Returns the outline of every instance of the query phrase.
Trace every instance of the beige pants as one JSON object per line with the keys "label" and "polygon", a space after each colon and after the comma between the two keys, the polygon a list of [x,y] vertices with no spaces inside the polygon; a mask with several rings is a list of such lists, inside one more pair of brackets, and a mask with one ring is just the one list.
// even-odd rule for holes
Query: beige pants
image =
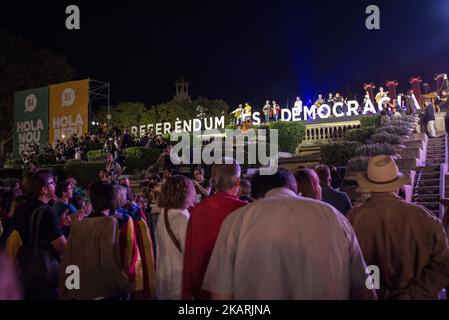
{"label": "beige pants", "polygon": [[428,121],[427,126],[427,130],[430,138],[431,137],[436,137],[435,128],[435,122],[433,119],[432,121]]}

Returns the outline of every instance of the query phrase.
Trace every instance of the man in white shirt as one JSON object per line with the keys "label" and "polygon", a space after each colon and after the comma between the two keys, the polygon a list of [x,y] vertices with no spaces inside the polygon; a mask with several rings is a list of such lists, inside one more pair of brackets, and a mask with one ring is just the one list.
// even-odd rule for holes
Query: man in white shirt
{"label": "man in white shirt", "polygon": [[303,103],[300,98],[299,95],[296,99],[295,103],[294,104],[293,111],[297,113],[297,114],[301,116],[301,115],[303,111]]}
{"label": "man in white shirt", "polygon": [[212,299],[261,300],[284,299],[375,299],[376,295],[374,291],[366,287],[367,277],[365,263],[354,231],[342,214],[332,207],[322,202],[297,196],[296,180],[288,170],[280,168],[274,176],[266,176],[256,175],[253,179],[252,195],[263,198],[231,213],[223,223],[214,248],[203,283],[203,289],[212,292]]}

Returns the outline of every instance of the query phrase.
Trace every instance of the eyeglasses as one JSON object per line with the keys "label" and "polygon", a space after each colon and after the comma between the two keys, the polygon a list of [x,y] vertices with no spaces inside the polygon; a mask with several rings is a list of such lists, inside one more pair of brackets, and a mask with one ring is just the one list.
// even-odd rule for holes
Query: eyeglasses
{"label": "eyeglasses", "polygon": [[53,185],[51,184],[55,185],[57,183],[54,181],[50,181],[52,182],[47,183],[47,185]]}

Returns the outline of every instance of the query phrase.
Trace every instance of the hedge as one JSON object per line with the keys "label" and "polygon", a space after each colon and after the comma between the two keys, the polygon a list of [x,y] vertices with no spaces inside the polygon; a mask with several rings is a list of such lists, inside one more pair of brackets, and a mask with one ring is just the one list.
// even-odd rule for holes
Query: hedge
{"label": "hedge", "polygon": [[98,175],[98,171],[103,168],[105,168],[105,162],[93,162],[73,160],[68,160],[64,165],[64,172],[66,177],[74,177],[78,181],[79,185],[83,187],[87,187],[91,182],[97,180]]}
{"label": "hedge", "polygon": [[344,138],[348,141],[353,141],[362,143],[366,143],[369,138],[374,134],[377,129],[373,126],[369,126],[363,127],[362,125],[362,127],[354,129],[348,130]]}
{"label": "hedge", "polygon": [[125,149],[125,161],[124,165],[126,168],[126,173],[132,174],[148,169],[152,165],[153,165],[160,155],[162,151],[158,149],[147,148],[143,147],[133,147]]}
{"label": "hedge", "polygon": [[379,155],[385,155],[396,156],[397,153],[395,149],[392,145],[385,143],[377,143],[373,144],[365,144],[360,146],[356,151],[355,155],[358,157],[373,157]]}
{"label": "hedge", "polygon": [[380,116],[378,115],[373,115],[369,116],[363,117],[360,119],[361,127],[368,127],[373,126],[377,128],[380,127]]}
{"label": "hedge", "polygon": [[269,124],[269,129],[278,129],[278,148],[279,152],[284,152],[295,153],[297,148],[302,141],[305,135],[306,127],[303,123],[297,122],[285,122],[280,121],[274,122]]}
{"label": "hedge", "polygon": [[96,161],[100,159],[106,155],[106,154],[103,149],[98,149],[100,150],[92,150],[87,152],[87,155],[88,161]]}
{"label": "hedge", "polygon": [[321,146],[320,152],[321,156],[321,162],[328,165],[339,166],[346,166],[348,161],[354,156],[357,149],[359,148],[361,144],[357,142],[347,142],[343,143],[337,143],[329,144]]}
{"label": "hedge", "polygon": [[9,159],[5,161],[4,166],[5,169],[22,169],[24,165],[24,164],[21,158],[12,158],[14,159]]}

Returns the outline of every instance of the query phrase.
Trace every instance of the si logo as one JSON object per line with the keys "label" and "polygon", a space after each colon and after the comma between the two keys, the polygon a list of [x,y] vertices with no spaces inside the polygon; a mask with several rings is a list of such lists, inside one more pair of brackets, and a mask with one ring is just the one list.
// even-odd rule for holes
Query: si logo
{"label": "si logo", "polygon": [[63,90],[61,97],[62,107],[70,107],[74,102],[76,97],[75,92],[72,88],[67,88]]}
{"label": "si logo", "polygon": [[33,112],[37,106],[37,97],[33,94],[29,94],[25,99],[25,113],[28,112]]}

